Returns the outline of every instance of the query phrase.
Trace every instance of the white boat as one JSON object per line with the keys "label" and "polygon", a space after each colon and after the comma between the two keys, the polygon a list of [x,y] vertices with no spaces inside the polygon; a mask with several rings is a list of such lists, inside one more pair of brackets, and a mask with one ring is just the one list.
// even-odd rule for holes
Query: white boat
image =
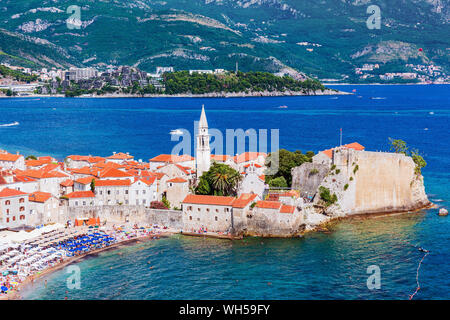
{"label": "white boat", "polygon": [[175,129],[177,130],[171,130],[170,133],[172,135],[182,135],[183,133],[184,132],[179,129]]}
{"label": "white boat", "polygon": [[285,109],[289,107],[285,105],[281,105],[283,106],[279,106],[278,108],[283,109]]}
{"label": "white boat", "polygon": [[0,124],[0,127],[5,127],[16,126],[20,124],[20,123],[16,121],[16,122],[5,124]]}

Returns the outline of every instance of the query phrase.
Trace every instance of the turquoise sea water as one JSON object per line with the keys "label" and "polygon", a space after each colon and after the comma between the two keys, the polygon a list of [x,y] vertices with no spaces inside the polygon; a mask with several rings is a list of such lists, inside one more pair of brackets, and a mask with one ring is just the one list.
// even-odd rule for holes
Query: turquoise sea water
{"label": "turquoise sea water", "polygon": [[[63,269],[47,277],[47,289],[41,280],[23,294],[29,299],[124,299],[406,299],[416,288],[416,269],[423,254],[410,244],[418,245],[432,251],[422,264],[419,280],[421,287],[416,299],[450,299],[450,246],[450,217],[437,217],[437,209],[395,216],[349,220],[336,223],[329,234],[320,233],[310,234],[301,239],[247,239],[235,242],[176,236],[102,253],[77,264],[81,269],[82,290],[68,290],[66,286],[67,275]],[[199,118],[201,104],[205,104],[209,125],[224,131],[228,128],[280,129],[280,148],[318,151],[339,144],[339,128],[343,128],[343,143],[358,141],[369,150],[388,150],[387,137],[401,138],[422,152],[429,165],[423,171],[430,200],[448,208],[450,200],[450,85],[433,85],[429,86],[358,86],[338,87],[348,91],[357,88],[354,96],[323,97],[238,98],[228,99],[181,99],[176,98],[154,99],[0,99],[0,146],[11,152],[40,155],[49,154],[62,159],[67,154],[85,154],[108,155],[115,151],[129,152],[138,158],[147,159],[161,153],[169,153],[176,142],[170,142],[169,130],[179,128],[193,129],[193,121]],[[381,270],[381,290],[369,290],[366,285],[368,275],[366,271],[369,265],[378,265]],[[18,121],[18,126],[5,127],[1,125]],[[289,109],[278,109],[282,105],[287,105]]]}

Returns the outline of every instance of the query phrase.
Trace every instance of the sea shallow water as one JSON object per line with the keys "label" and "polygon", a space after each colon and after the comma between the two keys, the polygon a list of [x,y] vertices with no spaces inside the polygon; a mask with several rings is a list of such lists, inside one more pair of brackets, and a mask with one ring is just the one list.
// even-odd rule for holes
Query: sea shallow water
{"label": "sea shallow water", "polygon": [[[406,299],[416,289],[416,269],[423,254],[413,244],[432,250],[422,264],[419,275],[421,289],[414,299],[450,299],[450,278],[449,217],[437,217],[437,208],[403,215],[341,221],[335,224],[330,233],[314,233],[298,239],[269,239],[249,238],[242,241],[227,241],[176,236],[109,251],[80,262],[82,290],[67,290],[65,268],[46,277],[47,289],[41,280],[23,294],[26,299],[113,299]],[[193,129],[193,121],[199,118],[201,104],[205,104],[209,126],[224,131],[228,128],[280,129],[280,148],[319,151],[339,144],[339,129],[343,127],[343,143],[358,141],[369,150],[388,150],[388,137],[400,138],[421,151],[429,165],[423,170],[428,197],[440,206],[449,207],[450,195],[450,85],[424,86],[338,86],[343,90],[358,90],[351,96],[252,98],[208,99],[159,98],[155,99],[72,99],[64,98],[0,99],[0,148],[35,155],[52,155],[61,159],[70,154],[92,154],[106,156],[115,151],[127,152],[146,160],[161,153],[170,153],[176,142],[170,141],[170,130],[180,128]],[[381,272],[381,290],[367,289],[367,268],[371,265],[379,265]],[[16,122],[20,125],[6,127],[2,125]],[[278,109],[282,105],[287,105],[288,109]]]}

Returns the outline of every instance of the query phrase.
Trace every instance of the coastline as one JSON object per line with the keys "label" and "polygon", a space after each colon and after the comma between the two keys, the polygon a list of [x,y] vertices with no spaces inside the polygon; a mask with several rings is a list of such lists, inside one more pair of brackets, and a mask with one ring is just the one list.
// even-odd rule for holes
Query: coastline
{"label": "coastline", "polygon": [[[98,98],[102,99],[117,98],[232,98],[255,97],[273,97],[296,96],[318,96],[341,95],[351,95],[354,93],[330,89],[326,89],[323,91],[320,90],[308,93],[293,91],[287,91],[281,92],[277,91],[271,92],[267,91],[246,93],[242,92],[238,93],[223,93],[225,92],[217,93],[193,94],[175,94],[171,95],[165,94],[149,94],[143,95],[121,94],[107,94],[99,96],[97,95],[83,95],[72,98]],[[66,98],[66,96],[61,94],[53,95],[44,95],[34,94],[27,96],[13,96],[15,97],[0,96],[0,98],[49,98],[53,97],[58,98]]]}
{"label": "coastline", "polygon": [[[23,300],[21,293],[31,287],[36,279],[38,280],[55,272],[62,269],[67,266],[81,261],[86,258],[111,250],[115,250],[127,245],[138,243],[142,241],[151,241],[153,236],[164,237],[170,237],[177,232],[169,231],[156,234],[149,235],[142,237],[138,237],[117,242],[110,246],[91,251],[81,255],[67,259],[53,267],[43,270],[41,273],[27,277],[17,288],[14,292],[0,298],[0,300]],[[330,220],[323,222],[311,229],[303,231],[297,234],[284,237],[278,236],[265,236],[261,238],[278,238],[282,239],[291,238],[298,238],[302,237],[306,234],[315,232],[330,233],[329,226],[336,223],[346,220],[357,219],[374,219],[389,216],[394,216],[417,212],[428,209],[436,208],[436,205],[430,202],[426,205],[412,210],[385,212],[377,212],[356,214],[330,218]],[[217,234],[209,232],[204,234],[188,232],[181,232],[180,235],[191,237],[198,237],[228,240],[242,240],[248,237],[262,237],[260,236],[244,235],[234,236]]]}
{"label": "coastline", "polygon": [[176,232],[160,232],[162,233],[149,235],[142,237],[138,237],[117,242],[110,246],[101,248],[75,257],[72,257],[50,268],[43,270],[41,273],[27,277],[23,282],[18,285],[17,290],[10,294],[0,297],[0,300],[23,300],[21,293],[30,287],[34,282],[34,281],[62,269],[67,266],[71,264],[76,263],[90,256],[96,255],[102,252],[119,249],[121,247],[130,244],[137,243],[141,241],[151,241],[153,236],[157,235],[159,238],[172,236]]}

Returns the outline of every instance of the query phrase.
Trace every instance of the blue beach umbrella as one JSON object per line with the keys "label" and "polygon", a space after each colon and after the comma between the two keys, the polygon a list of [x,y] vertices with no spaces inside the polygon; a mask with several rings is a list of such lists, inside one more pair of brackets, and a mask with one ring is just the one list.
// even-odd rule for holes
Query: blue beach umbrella
{"label": "blue beach umbrella", "polygon": [[5,292],[9,290],[8,289],[6,286],[1,286],[1,288],[0,289]]}

